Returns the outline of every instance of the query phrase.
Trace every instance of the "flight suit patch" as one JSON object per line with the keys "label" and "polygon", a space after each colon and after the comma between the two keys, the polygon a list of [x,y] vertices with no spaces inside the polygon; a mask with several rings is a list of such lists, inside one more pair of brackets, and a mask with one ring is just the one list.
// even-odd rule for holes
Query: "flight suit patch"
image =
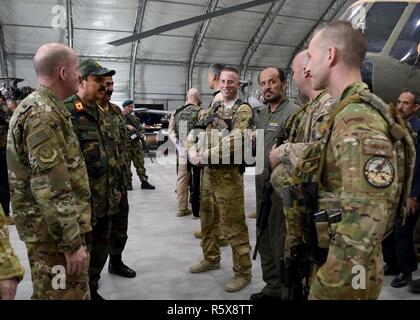
{"label": "flight suit patch", "polygon": [[52,163],[55,159],[57,156],[57,151],[47,144],[48,145],[41,146],[38,152],[39,156],[39,160],[40,160],[45,163]]}
{"label": "flight suit patch", "polygon": [[381,157],[376,156],[371,158],[365,163],[364,170],[364,175],[370,185],[379,188],[385,188],[390,186],[394,179],[395,174],[394,173],[394,168],[392,164],[387,158]]}
{"label": "flight suit patch", "polygon": [[274,131],[276,131],[276,133],[279,129],[279,123],[277,122],[269,122],[267,126],[267,130]]}

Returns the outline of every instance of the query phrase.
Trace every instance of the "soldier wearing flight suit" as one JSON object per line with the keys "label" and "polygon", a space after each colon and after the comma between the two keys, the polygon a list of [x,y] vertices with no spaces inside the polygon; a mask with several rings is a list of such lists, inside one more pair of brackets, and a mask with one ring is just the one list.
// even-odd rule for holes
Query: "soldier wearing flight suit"
{"label": "soldier wearing flight suit", "polygon": [[134,104],[133,100],[127,100],[123,102],[124,113],[126,120],[128,131],[128,145],[127,149],[126,156],[128,167],[128,180],[129,178],[128,186],[128,190],[133,190],[132,185],[132,181],[131,162],[133,162],[138,176],[139,176],[141,183],[141,189],[147,189],[154,190],[155,186],[151,185],[148,181],[148,178],[144,164],[144,158],[145,156],[143,148],[138,138],[132,139],[133,134],[136,134],[136,136],[143,135],[145,140],[145,131],[141,123],[139,118],[132,113],[133,112]]}
{"label": "soldier wearing flight suit", "polygon": [[99,63],[91,58],[80,62],[80,71],[83,79],[80,85],[78,94],[68,98],[64,102],[71,115],[74,131],[79,141],[88,172],[90,189],[92,196],[92,221],[93,229],[87,238],[87,242],[91,257],[89,268],[89,283],[92,300],[103,299],[97,292],[100,275],[108,256],[109,250],[109,240],[111,224],[111,216],[119,212],[119,204],[123,193],[118,184],[118,159],[123,156],[118,153],[117,138],[103,109],[98,103],[105,97],[105,76],[113,76],[116,72],[103,67]]}
{"label": "soldier wearing flight suit", "polygon": [[128,167],[126,163],[125,155],[127,144],[126,124],[124,115],[121,109],[116,105],[110,102],[113,91],[114,82],[112,76],[105,76],[105,94],[104,99],[100,101],[100,105],[103,109],[110,123],[113,133],[117,140],[119,158],[117,158],[118,164],[118,175],[116,180],[122,195],[119,205],[119,212],[111,216],[111,228],[109,254],[110,257],[108,270],[110,273],[119,275],[124,277],[131,278],[136,277],[136,272],[124,264],[122,260],[122,253],[125,247],[128,237],[127,233],[128,227],[128,219],[129,207],[127,194],[128,172]]}
{"label": "soldier wearing flight suit", "polygon": [[395,274],[396,276],[391,282],[391,286],[395,288],[399,288],[407,286],[408,284],[412,285],[412,272],[417,271],[417,264],[414,243],[413,239],[414,231],[419,214],[419,205],[417,200],[420,195],[420,181],[418,176],[419,172],[418,170],[420,154],[418,134],[420,127],[420,122],[415,113],[420,106],[420,97],[415,91],[403,90],[398,99],[397,106],[399,113],[416,141],[416,166],[410,195],[406,200],[406,208],[403,216],[397,217],[392,233],[387,237],[382,244],[384,260],[386,264],[384,271],[385,275]]}
{"label": "soldier wearing flight suit", "polygon": [[[255,176],[257,207],[257,222],[261,208],[263,195],[264,185],[269,184],[271,169],[268,155],[272,148],[276,143],[277,136],[284,135],[285,126],[288,120],[299,108],[285,97],[284,94],[286,87],[286,80],[283,70],[274,67],[264,69],[259,76],[259,82],[264,99],[268,103],[259,114],[258,121],[256,129],[264,130],[264,167],[262,173]],[[263,279],[266,285],[260,293],[256,293],[251,296],[251,300],[271,299],[276,298],[281,299],[282,295],[282,286],[279,271],[286,232],[285,228],[283,211],[281,205],[282,201],[277,193],[272,192],[271,199],[271,206],[268,218],[268,224],[266,229],[261,232],[258,241],[258,252],[260,253]]]}
{"label": "soldier wearing flight suit", "polygon": [[[194,144],[188,143],[190,159],[193,164],[210,164],[205,166],[204,171],[209,177],[202,182],[200,198],[200,213],[204,259],[190,267],[190,273],[197,273],[220,268],[219,228],[232,248],[234,277],[225,285],[226,292],[235,292],[241,290],[250,283],[252,263],[250,257],[250,249],[248,229],[245,221],[244,202],[243,169],[242,162],[236,164],[233,159],[243,159],[243,148],[242,141],[244,137],[245,130],[251,130],[252,118],[252,107],[238,99],[238,92],[240,85],[238,72],[235,68],[225,67],[221,73],[220,80],[223,102],[219,101],[213,104],[201,120],[206,129],[210,141],[214,138],[213,143],[202,147],[202,143]],[[208,117],[215,117],[212,121],[206,124]],[[218,129],[213,131],[213,138],[211,129]]]}
{"label": "soldier wearing flight suit", "polygon": [[[23,100],[15,111],[10,121],[7,148],[7,158],[12,207],[16,222],[16,227],[21,240],[25,242],[27,248],[33,286],[33,299],[90,299],[88,280],[89,255],[85,245],[85,234],[91,230],[91,212],[89,184],[85,162],[70,119],[70,114],[61,101],[78,91],[80,74],[78,57],[74,50],[62,44],[50,43],[42,46],[36,51],[33,62],[38,79],[39,88]],[[60,284],[53,281],[59,273],[65,281]]]}
{"label": "soldier wearing flight suit", "polygon": [[[313,89],[318,90],[326,89],[336,101],[332,114],[321,130],[322,139],[307,147],[292,174],[294,186],[293,196],[306,206],[302,213],[303,235],[310,244],[311,263],[315,264],[310,283],[309,299],[377,299],[382,289],[384,275],[381,243],[392,222],[391,218],[401,209],[405,198],[410,189],[415,151],[413,142],[401,119],[392,115],[388,107],[380,98],[369,92],[368,86],[362,82],[360,67],[367,50],[367,43],[360,31],[353,28],[351,22],[337,21],[327,25],[315,34],[309,45],[307,71],[310,75]],[[316,238],[313,233],[306,230],[315,230]]]}

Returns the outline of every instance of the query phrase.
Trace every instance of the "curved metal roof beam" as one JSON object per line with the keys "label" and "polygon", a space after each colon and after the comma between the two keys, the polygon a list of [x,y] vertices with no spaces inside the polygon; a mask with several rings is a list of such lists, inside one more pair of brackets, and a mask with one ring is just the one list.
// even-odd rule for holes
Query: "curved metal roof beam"
{"label": "curved metal roof beam", "polygon": [[252,36],[244,53],[242,56],[240,64],[241,73],[241,77],[244,78],[246,74],[247,69],[252,58],[258,47],[270,28],[275,19],[279,13],[285,2],[285,0],[277,1],[270,4],[263,18],[260,23],[255,32]]}
{"label": "curved metal roof beam", "polygon": [[288,63],[287,70],[289,70],[292,62],[296,54],[303,48],[307,45],[309,40],[313,33],[324,21],[328,23],[332,21],[339,11],[340,11],[347,1],[348,0],[332,0],[331,2],[320,18],[312,27],[299,44],[295,49]]}
{"label": "curved metal roof beam", "polygon": [[[210,23],[211,19],[209,19],[201,22],[194,36],[192,48],[189,59],[189,65],[186,84],[186,90],[192,87],[193,70],[197,54],[200,48]],[[208,0],[208,5],[205,13],[213,12],[216,10],[219,0]]]}
{"label": "curved metal roof beam", "polygon": [[72,8],[72,4],[71,0],[66,0],[66,6],[67,34],[67,43],[69,47],[73,48],[73,23]]}
{"label": "curved metal roof beam", "polygon": [[[135,76],[137,57],[139,42],[141,41],[137,41],[132,43],[131,48],[130,62],[129,83],[129,95],[130,99],[135,100]],[[133,34],[139,33],[142,27],[144,16],[145,8],[147,0],[139,0],[138,5],[138,9],[136,15],[134,29]]]}
{"label": "curved metal roof beam", "polygon": [[8,77],[7,55],[7,54],[5,42],[2,25],[0,23],[0,67],[1,75],[4,77]]}

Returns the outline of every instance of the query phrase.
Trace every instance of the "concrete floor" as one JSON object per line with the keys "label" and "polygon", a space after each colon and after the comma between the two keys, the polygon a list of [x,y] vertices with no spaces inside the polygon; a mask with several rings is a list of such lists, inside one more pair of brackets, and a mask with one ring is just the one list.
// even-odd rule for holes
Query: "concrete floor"
{"label": "concrete floor", "polygon": [[[99,292],[105,299],[176,300],[232,300],[247,300],[252,293],[260,291],[264,285],[262,278],[259,257],[253,264],[253,276],[251,284],[241,291],[236,293],[228,293],[224,291],[224,285],[233,276],[232,267],[232,256],[230,247],[222,247],[222,260],[221,269],[198,274],[191,274],[188,270],[190,265],[200,260],[202,256],[200,241],[193,237],[193,231],[199,229],[199,220],[195,220],[190,216],[176,217],[176,198],[175,189],[176,179],[174,158],[170,156],[152,164],[149,159],[145,159],[149,182],[156,186],[156,190],[141,190],[139,178],[134,174],[133,186],[134,190],[129,193],[130,212],[129,221],[128,241],[123,257],[125,263],[137,271],[137,277],[133,279],[127,279],[109,274],[106,265],[101,278]],[[32,289],[30,271],[24,243],[19,240],[15,227],[11,226],[10,231],[12,244],[22,262],[26,272],[23,281],[19,284],[16,298],[24,300],[30,299]],[[385,285],[380,297],[382,299],[420,300],[420,295],[414,295],[408,292],[406,288],[398,289],[391,288],[389,284],[392,278],[386,276]],[[255,210],[255,197],[254,178],[252,174],[252,168],[248,168],[244,178],[245,184],[245,208],[247,213]],[[255,246],[255,220],[247,218],[251,244]],[[416,271],[414,278],[420,278],[420,272]]]}

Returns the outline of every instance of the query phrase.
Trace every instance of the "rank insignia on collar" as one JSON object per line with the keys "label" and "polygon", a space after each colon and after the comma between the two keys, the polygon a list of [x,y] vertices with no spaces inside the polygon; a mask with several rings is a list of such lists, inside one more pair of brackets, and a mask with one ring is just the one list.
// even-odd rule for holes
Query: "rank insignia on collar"
{"label": "rank insignia on collar", "polygon": [[83,104],[79,101],[76,101],[75,103],[75,107],[77,112],[80,112],[84,110]]}
{"label": "rank insignia on collar", "polygon": [[385,188],[391,185],[394,179],[394,168],[392,163],[388,159],[381,157],[376,156],[369,159],[366,163],[364,167],[364,174],[369,184],[375,187],[380,188]]}

